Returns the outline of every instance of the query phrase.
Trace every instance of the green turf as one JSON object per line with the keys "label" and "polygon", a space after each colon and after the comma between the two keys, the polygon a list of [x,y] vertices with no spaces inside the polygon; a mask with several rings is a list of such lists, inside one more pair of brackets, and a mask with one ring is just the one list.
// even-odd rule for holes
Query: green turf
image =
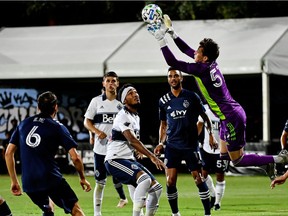
{"label": "green turf", "polygon": [[[270,188],[270,182],[267,176],[226,176],[226,190],[222,204],[221,211],[212,211],[212,215],[231,216],[258,216],[262,215],[269,216],[288,216],[288,207],[287,203],[288,197],[288,181],[286,184],[279,186],[272,190]],[[197,189],[189,174],[180,174],[178,180],[179,206],[182,216],[204,216],[203,212],[202,205],[198,196]],[[29,199],[26,194],[18,198],[10,194],[10,178],[6,175],[0,175],[0,193],[8,202],[12,211],[14,216],[41,215],[41,211]],[[132,204],[130,198],[127,206],[122,209],[115,208],[118,202],[117,195],[111,181],[111,177],[109,177],[105,190],[102,214],[104,216],[132,216]],[[77,175],[64,175],[77,194],[80,200],[80,204],[87,216],[93,216],[92,191],[88,193],[82,191],[78,179]],[[159,174],[155,176],[164,187],[163,193],[161,197],[159,210],[156,215],[163,216],[170,216],[170,208],[166,198],[165,178],[163,174]],[[62,210],[56,207],[55,211],[55,215],[65,215]],[[88,177],[90,183],[94,186],[94,181],[93,177]],[[126,196],[130,196],[125,185]]]}

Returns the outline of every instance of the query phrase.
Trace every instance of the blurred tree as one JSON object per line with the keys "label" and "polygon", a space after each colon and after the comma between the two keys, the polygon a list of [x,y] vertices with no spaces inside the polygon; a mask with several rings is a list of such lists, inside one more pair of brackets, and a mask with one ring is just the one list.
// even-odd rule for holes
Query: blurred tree
{"label": "blurred tree", "polygon": [[42,26],[53,25],[66,25],[89,24],[141,21],[141,11],[144,6],[149,3],[155,3],[160,6],[164,13],[167,13],[173,20],[185,20],[241,18],[264,17],[273,17],[288,16],[288,1],[217,1],[213,0],[201,1],[178,1],[173,1],[0,1],[0,27]]}

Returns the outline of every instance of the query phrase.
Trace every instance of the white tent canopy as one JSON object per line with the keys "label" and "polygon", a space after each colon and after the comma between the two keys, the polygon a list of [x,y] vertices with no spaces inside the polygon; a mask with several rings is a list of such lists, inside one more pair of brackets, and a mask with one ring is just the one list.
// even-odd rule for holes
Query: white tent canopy
{"label": "white tent canopy", "polygon": [[[153,36],[148,33],[145,26],[141,27],[142,22],[84,25],[16,28],[4,28],[0,33],[0,79],[43,78],[102,77],[105,67],[109,70],[116,70],[121,77],[149,76],[162,76],[166,70],[167,66],[163,58],[158,45]],[[288,62],[288,52],[286,48],[288,38],[287,33],[288,17],[274,18],[233,19],[219,20],[173,21],[174,29],[193,47],[197,49],[199,41],[206,37],[212,38],[220,45],[220,56],[218,61],[224,74],[246,74],[263,72],[261,65],[262,57],[265,68],[265,72],[285,75]],[[191,61],[178,50],[170,38],[168,38],[169,44],[177,58]]]}
{"label": "white tent canopy", "polygon": [[[162,76],[166,74],[167,66],[156,41],[147,31],[142,22],[87,25],[39,27],[13,28],[5,28],[0,31],[0,79],[58,78],[78,78],[101,77],[106,70],[115,70],[122,77],[145,77]],[[172,22],[175,29],[182,38],[195,49],[199,46],[199,41],[206,37],[214,39],[220,45],[220,54],[218,62],[224,74],[249,74],[262,73],[263,121],[263,141],[270,141],[269,126],[269,74],[287,75],[288,61],[288,51],[287,47],[288,41],[288,17],[271,18],[235,19],[216,20],[176,21]],[[183,55],[175,46],[172,40],[168,37],[169,45],[177,58],[188,61],[192,60]]]}
{"label": "white tent canopy", "polygon": [[88,25],[66,26],[40,27],[12,28],[4,28],[0,33],[0,79],[43,78],[61,78],[84,77],[103,77],[103,63],[108,56],[118,47],[139,27],[139,23],[124,23],[120,25],[116,24]]}

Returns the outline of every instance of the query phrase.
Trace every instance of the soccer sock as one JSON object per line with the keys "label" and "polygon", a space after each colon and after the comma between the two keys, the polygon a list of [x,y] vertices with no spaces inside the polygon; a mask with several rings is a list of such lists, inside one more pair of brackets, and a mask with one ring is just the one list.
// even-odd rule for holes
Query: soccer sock
{"label": "soccer sock", "polygon": [[166,193],[168,201],[173,214],[174,214],[178,213],[179,209],[178,208],[178,192],[176,186],[167,186],[166,184],[167,195]]}
{"label": "soccer sock", "polygon": [[11,210],[10,209],[6,201],[4,201],[0,206],[0,215],[3,216],[12,216]]}
{"label": "soccer sock", "polygon": [[232,161],[235,167],[239,167],[254,166],[260,166],[265,165],[270,163],[274,163],[274,159],[273,156],[269,155],[265,155],[249,154],[244,154],[243,156],[236,160]]}
{"label": "soccer sock", "polygon": [[151,179],[148,174],[144,173],[137,179],[137,187],[135,188],[133,204],[133,216],[139,216],[142,209],[146,200],[146,194],[148,191],[150,187],[151,183]]}
{"label": "soccer sock", "polygon": [[197,185],[199,192],[198,192],[204,208],[205,214],[205,215],[209,215],[211,214],[210,209],[210,197],[209,190],[206,183],[204,182],[201,183]]}
{"label": "soccer sock", "polygon": [[134,197],[135,187],[132,185],[127,185],[130,197],[132,201],[133,203],[134,201]]}
{"label": "soccer sock", "polygon": [[221,202],[221,201],[224,195],[226,184],[226,182],[224,181],[222,182],[216,181],[216,199],[215,204],[219,204],[220,206]]}
{"label": "soccer sock", "polygon": [[212,177],[211,177],[209,174],[205,180],[206,183],[209,190],[210,194],[211,197],[215,197],[215,186],[214,186]]}
{"label": "soccer sock", "polygon": [[146,203],[146,212],[145,216],[153,216],[155,215],[159,205],[159,201],[162,191],[163,190],[162,185],[157,182],[157,183],[152,186],[148,192],[148,195]]}
{"label": "soccer sock", "polygon": [[94,197],[93,201],[94,205],[94,214],[95,216],[100,215],[101,215],[102,200],[103,200],[104,189],[106,184],[106,178],[105,180],[97,181],[96,180],[96,185],[94,189]]}
{"label": "soccer sock", "polygon": [[123,187],[122,183],[117,180],[113,177],[112,179],[114,184],[114,186],[116,190],[119,195],[120,199],[121,199],[125,200],[126,198],[123,188]]}

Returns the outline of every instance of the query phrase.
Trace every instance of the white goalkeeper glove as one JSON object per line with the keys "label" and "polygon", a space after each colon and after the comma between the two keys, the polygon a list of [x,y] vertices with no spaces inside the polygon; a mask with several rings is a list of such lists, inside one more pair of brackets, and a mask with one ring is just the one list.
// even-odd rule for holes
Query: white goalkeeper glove
{"label": "white goalkeeper glove", "polygon": [[166,31],[162,29],[161,28],[161,23],[159,24],[148,24],[147,27],[148,32],[152,34],[158,42],[161,48],[167,45],[167,41],[165,37],[165,35]]}
{"label": "white goalkeeper glove", "polygon": [[172,22],[170,18],[167,14],[164,14],[163,17],[163,21],[167,29],[166,31],[169,33],[172,38],[172,39],[176,39],[178,36],[178,35],[175,31],[172,25]]}

